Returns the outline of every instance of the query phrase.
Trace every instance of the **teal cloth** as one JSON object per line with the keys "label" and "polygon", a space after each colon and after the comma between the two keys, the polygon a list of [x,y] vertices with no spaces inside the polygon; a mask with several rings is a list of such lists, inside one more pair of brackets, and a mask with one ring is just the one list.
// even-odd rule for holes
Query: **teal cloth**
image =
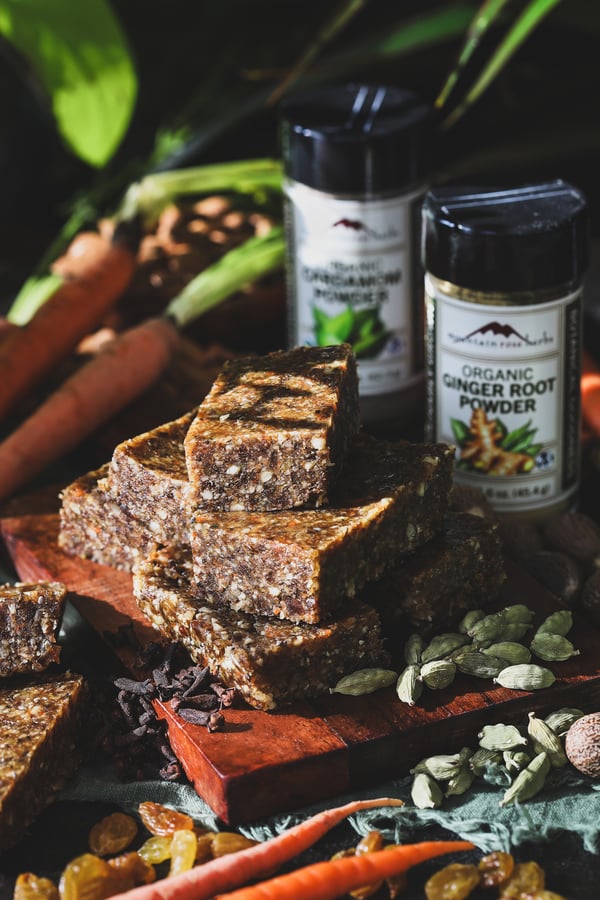
{"label": "teal cloth", "polygon": [[[411,777],[390,781],[371,789],[329,799],[319,804],[270,817],[239,828],[246,836],[262,840],[277,834],[317,811],[361,797],[397,797],[405,800],[405,806],[363,811],[349,818],[349,822],[360,836],[372,829],[380,829],[388,839],[396,842],[412,840],[422,831],[433,825],[439,826],[461,839],[470,840],[483,852],[495,850],[508,851],[526,842],[548,842],[567,831],[580,836],[584,850],[600,855],[600,782],[581,776],[570,768],[551,771],[542,792],[525,803],[499,807],[505,787],[478,779],[466,794],[446,800],[441,809],[423,810],[415,808],[410,799]],[[116,782],[110,771],[83,767],[58,798],[70,801],[104,801],[117,804],[125,810],[134,812],[141,801],[152,800],[189,813],[197,823],[213,829],[224,826],[191,786],[161,782]]]}

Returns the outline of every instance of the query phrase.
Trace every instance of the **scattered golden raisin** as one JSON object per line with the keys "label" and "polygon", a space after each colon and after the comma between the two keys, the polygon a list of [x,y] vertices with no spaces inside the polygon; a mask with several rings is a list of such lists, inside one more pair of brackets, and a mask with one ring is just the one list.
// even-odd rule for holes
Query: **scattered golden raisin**
{"label": "scattered golden raisin", "polygon": [[500,851],[494,851],[482,857],[478,864],[478,869],[481,876],[481,886],[486,888],[499,886],[508,880],[514,869],[514,860],[511,854]]}
{"label": "scattered golden raisin", "polygon": [[13,896],[13,900],[58,900],[59,895],[57,885],[48,878],[39,877],[32,873],[22,873],[16,879]]}
{"label": "scattered golden raisin", "polygon": [[62,872],[59,884],[59,891],[61,900],[104,900],[118,891],[118,880],[108,863],[97,855],[87,853],[79,856],[70,861]]}
{"label": "scattered golden raisin", "polygon": [[163,836],[172,836],[178,830],[194,830],[194,823],[192,819],[189,815],[185,814],[151,801],[146,801],[139,804],[138,812],[144,825],[151,834]]}
{"label": "scattered golden raisin", "polygon": [[545,885],[545,874],[542,868],[534,861],[515,864],[513,872],[506,883],[502,885],[501,896],[501,900],[522,900],[523,897],[544,889]]}
{"label": "scattered golden raisin", "polygon": [[103,818],[91,828],[88,839],[89,848],[92,853],[101,856],[106,856],[119,853],[130,845],[138,833],[138,827],[134,818],[121,812],[115,812]]}
{"label": "scattered golden raisin", "polygon": [[476,865],[455,863],[446,866],[429,878],[425,885],[425,893],[428,900],[462,900],[470,895],[480,882],[480,874]]}

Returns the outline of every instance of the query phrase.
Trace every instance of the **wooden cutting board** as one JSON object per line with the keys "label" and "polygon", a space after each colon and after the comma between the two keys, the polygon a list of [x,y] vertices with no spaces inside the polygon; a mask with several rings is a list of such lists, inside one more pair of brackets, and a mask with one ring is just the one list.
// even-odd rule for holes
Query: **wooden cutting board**
{"label": "wooden cutting board", "polygon": [[[483,725],[502,721],[524,726],[529,711],[544,713],[563,706],[575,706],[590,711],[600,708],[600,631],[578,615],[569,637],[582,653],[566,662],[549,664],[558,679],[551,688],[531,693],[505,690],[488,681],[459,675],[449,689],[425,692],[418,706],[410,707],[398,700],[392,687],[364,697],[330,696],[270,713],[245,708],[227,709],[225,730],[210,734],[205,728],[185,723],[164,704],[158,710],[167,721],[172,745],[196,791],[226,823],[233,826],[281,811],[293,809],[404,774],[421,758],[437,752],[453,752],[465,745],[475,746],[477,733]],[[74,605],[115,652],[114,634],[124,625],[132,625],[141,643],[158,638],[152,627],[142,616],[133,600],[131,578],[128,574],[63,554],[57,546],[58,517],[53,514],[0,519],[0,530],[20,580],[54,579],[66,583]],[[558,600],[517,567],[508,563],[509,576],[497,607],[522,601],[536,611],[535,625],[560,606]],[[134,651],[126,646],[116,651],[126,666],[131,664]]]}

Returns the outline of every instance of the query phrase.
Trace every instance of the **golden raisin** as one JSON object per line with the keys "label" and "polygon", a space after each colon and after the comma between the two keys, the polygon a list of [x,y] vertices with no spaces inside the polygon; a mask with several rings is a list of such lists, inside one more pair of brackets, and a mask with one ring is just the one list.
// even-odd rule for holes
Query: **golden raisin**
{"label": "golden raisin", "polygon": [[476,865],[455,863],[446,866],[429,878],[425,885],[425,893],[428,900],[462,900],[470,895],[480,882],[480,874]]}
{"label": "golden raisin", "polygon": [[522,900],[523,897],[544,889],[545,885],[545,874],[542,868],[536,862],[519,863],[515,865],[513,872],[506,883],[502,885],[501,894],[501,900]]}
{"label": "golden raisin", "polygon": [[39,877],[32,873],[22,873],[16,879],[13,896],[13,900],[58,900],[59,895],[57,885],[49,879]]}
{"label": "golden raisin", "polygon": [[[374,830],[367,833],[358,843],[355,848],[355,855],[364,855],[383,848],[383,837],[379,831]],[[358,888],[349,894],[355,900],[365,900],[377,892],[381,887],[384,881],[380,880]]]}
{"label": "golden raisin", "polygon": [[59,891],[61,900],[104,900],[118,891],[118,882],[107,862],[97,855],[86,853],[75,858],[68,863],[62,872],[59,884]]}
{"label": "golden raisin", "polygon": [[257,844],[255,840],[248,838],[243,835],[233,832],[218,832],[213,834],[211,844],[213,857],[220,857],[246,849]]}
{"label": "golden raisin", "polygon": [[152,836],[145,841],[137,851],[140,857],[149,864],[156,865],[161,863],[169,859],[171,854],[171,840],[170,836]]}
{"label": "golden raisin", "polygon": [[194,865],[196,857],[197,843],[196,833],[192,830],[181,830],[174,833],[171,842],[171,862],[169,872],[169,876],[173,876],[191,869]]}
{"label": "golden raisin", "polygon": [[173,835],[175,831],[186,830],[193,830],[194,823],[191,817],[185,814],[151,801],[146,801],[139,804],[138,810],[141,820],[150,833],[155,835],[166,836]]}
{"label": "golden raisin", "polygon": [[149,884],[153,882],[156,878],[156,872],[153,866],[136,852],[132,851],[109,859],[108,863],[119,882],[121,891],[128,890],[138,885]]}
{"label": "golden raisin", "polygon": [[116,812],[105,817],[93,826],[89,834],[88,843],[91,853],[101,856],[106,856],[119,853],[131,844],[138,832],[137,822],[130,816],[120,812]]}
{"label": "golden raisin", "polygon": [[499,886],[506,882],[511,875],[514,869],[514,859],[511,854],[499,851],[495,851],[483,856],[479,862],[478,867],[481,877],[481,886],[486,888]]}

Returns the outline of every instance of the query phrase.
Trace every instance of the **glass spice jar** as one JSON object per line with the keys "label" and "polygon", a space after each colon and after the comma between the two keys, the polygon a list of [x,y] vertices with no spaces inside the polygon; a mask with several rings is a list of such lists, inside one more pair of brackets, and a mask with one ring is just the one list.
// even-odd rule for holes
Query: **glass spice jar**
{"label": "glass spice jar", "polygon": [[285,174],[284,189],[287,244],[288,346],[351,343],[357,356],[361,413],[365,425],[393,426],[411,421],[423,407],[423,281],[419,252],[420,209],[428,175],[433,117],[431,108],[410,92],[386,85],[337,84],[298,93],[282,104],[281,136]]}
{"label": "glass spice jar", "polygon": [[541,519],[575,505],[580,477],[580,384],[582,329],[582,281],[589,255],[589,228],[586,198],[577,188],[561,180],[498,190],[446,186],[427,193],[422,210],[422,256],[425,273],[427,385],[426,438],[456,445],[456,482],[481,489],[495,510]]}

